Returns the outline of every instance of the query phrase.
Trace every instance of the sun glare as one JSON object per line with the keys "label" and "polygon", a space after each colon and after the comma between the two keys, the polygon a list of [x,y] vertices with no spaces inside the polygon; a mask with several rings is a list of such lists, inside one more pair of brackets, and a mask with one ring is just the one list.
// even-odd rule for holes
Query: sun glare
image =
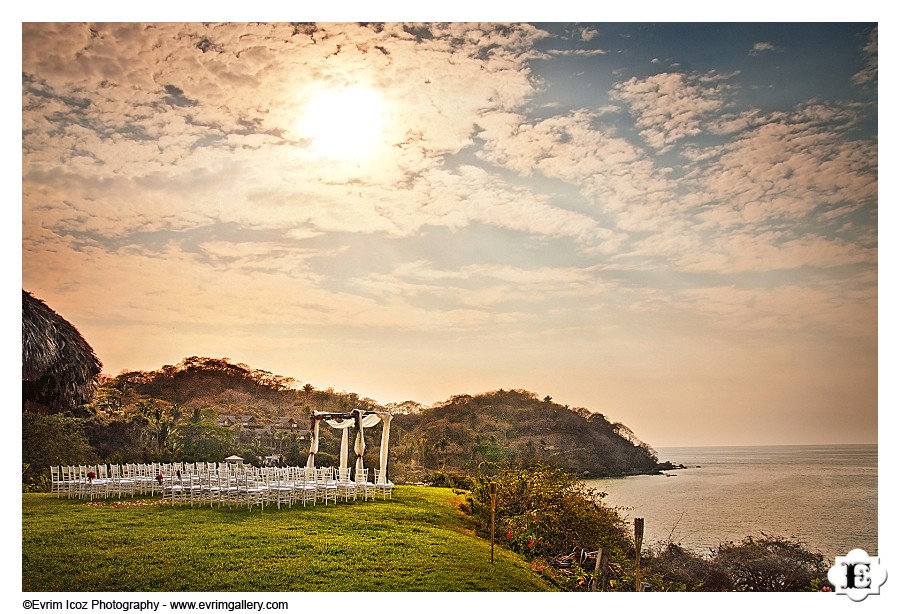
{"label": "sun glare", "polygon": [[373,89],[363,86],[355,86],[336,90],[322,90],[315,93],[309,101],[299,125],[302,136],[310,140],[312,153],[322,157],[345,159],[356,159],[370,156],[376,151],[382,138],[384,119],[384,104],[380,95]]}

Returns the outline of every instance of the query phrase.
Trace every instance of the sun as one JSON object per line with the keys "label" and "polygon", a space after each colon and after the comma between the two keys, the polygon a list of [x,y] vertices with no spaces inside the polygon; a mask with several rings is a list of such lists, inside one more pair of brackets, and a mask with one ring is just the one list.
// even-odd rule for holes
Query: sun
{"label": "sun", "polygon": [[310,141],[310,149],[315,156],[347,160],[369,157],[376,152],[383,141],[383,131],[385,120],[384,101],[378,92],[370,87],[360,85],[337,89],[325,89],[315,92],[306,106],[298,125],[300,134]]}

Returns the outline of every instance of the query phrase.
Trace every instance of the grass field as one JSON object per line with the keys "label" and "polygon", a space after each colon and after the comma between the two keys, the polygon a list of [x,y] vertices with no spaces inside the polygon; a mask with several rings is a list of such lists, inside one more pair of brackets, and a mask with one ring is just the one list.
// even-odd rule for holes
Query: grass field
{"label": "grass field", "polygon": [[272,592],[301,591],[545,591],[553,589],[517,554],[498,548],[491,566],[489,541],[475,537],[457,506],[463,498],[444,488],[398,486],[392,499],[277,509],[216,508],[165,504],[113,507],[114,499],[102,507],[45,494],[22,494],[22,591]]}

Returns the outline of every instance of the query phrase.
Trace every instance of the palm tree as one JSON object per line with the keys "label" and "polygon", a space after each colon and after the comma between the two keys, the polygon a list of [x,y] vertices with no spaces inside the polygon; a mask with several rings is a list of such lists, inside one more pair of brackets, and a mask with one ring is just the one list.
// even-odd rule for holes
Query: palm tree
{"label": "palm tree", "polygon": [[91,347],[74,326],[50,308],[42,301],[23,289],[22,318],[22,349],[23,411],[30,410],[42,413],[76,412],[91,400],[102,365]]}

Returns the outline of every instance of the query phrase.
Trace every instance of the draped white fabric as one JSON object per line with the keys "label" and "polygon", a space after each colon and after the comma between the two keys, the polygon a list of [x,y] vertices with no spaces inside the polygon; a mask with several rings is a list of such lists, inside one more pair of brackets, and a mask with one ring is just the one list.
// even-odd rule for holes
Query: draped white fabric
{"label": "draped white fabric", "polygon": [[359,476],[363,474],[364,463],[363,456],[365,450],[365,446],[363,433],[364,429],[361,425],[357,432],[354,446],[354,450],[356,454],[355,473],[355,479],[359,480]]}
{"label": "draped white fabric", "polygon": [[340,454],[340,468],[343,469],[348,467],[349,429],[355,425],[355,420],[351,418],[341,420],[327,419],[326,423],[333,428],[342,430],[342,436]]}
{"label": "draped white fabric", "polygon": [[363,415],[363,410],[357,409],[353,411],[359,424],[358,429],[357,436],[355,441],[354,450],[357,456],[356,465],[356,475],[363,474],[365,470],[363,457],[365,449],[364,429],[371,427],[378,423],[381,419],[380,415],[373,413],[367,415]]}
{"label": "draped white fabric", "polygon": [[[365,470],[364,462],[365,444],[364,429],[374,427],[379,421],[383,422],[383,426],[379,458],[380,473],[382,481],[386,480],[389,452],[390,423],[393,416],[387,412],[369,412],[359,409],[352,410],[353,418],[340,419],[326,418],[325,422],[333,428],[342,430],[340,457],[340,469],[348,468],[349,429],[355,426],[357,431],[354,443],[354,451],[356,455],[355,470],[357,475],[362,475]],[[315,424],[311,445],[310,456],[307,466],[314,467],[314,455],[318,450],[319,420],[323,418],[314,416]]]}
{"label": "draped white fabric", "polygon": [[380,466],[379,483],[386,483],[387,479],[388,451],[389,442],[390,424],[393,416],[388,413],[381,413],[379,415],[383,423],[382,436],[380,450]]}
{"label": "draped white fabric", "polygon": [[307,468],[315,468],[315,456],[318,451],[319,441],[319,419],[314,419],[314,424],[312,436],[310,444],[310,451],[307,463]]}

